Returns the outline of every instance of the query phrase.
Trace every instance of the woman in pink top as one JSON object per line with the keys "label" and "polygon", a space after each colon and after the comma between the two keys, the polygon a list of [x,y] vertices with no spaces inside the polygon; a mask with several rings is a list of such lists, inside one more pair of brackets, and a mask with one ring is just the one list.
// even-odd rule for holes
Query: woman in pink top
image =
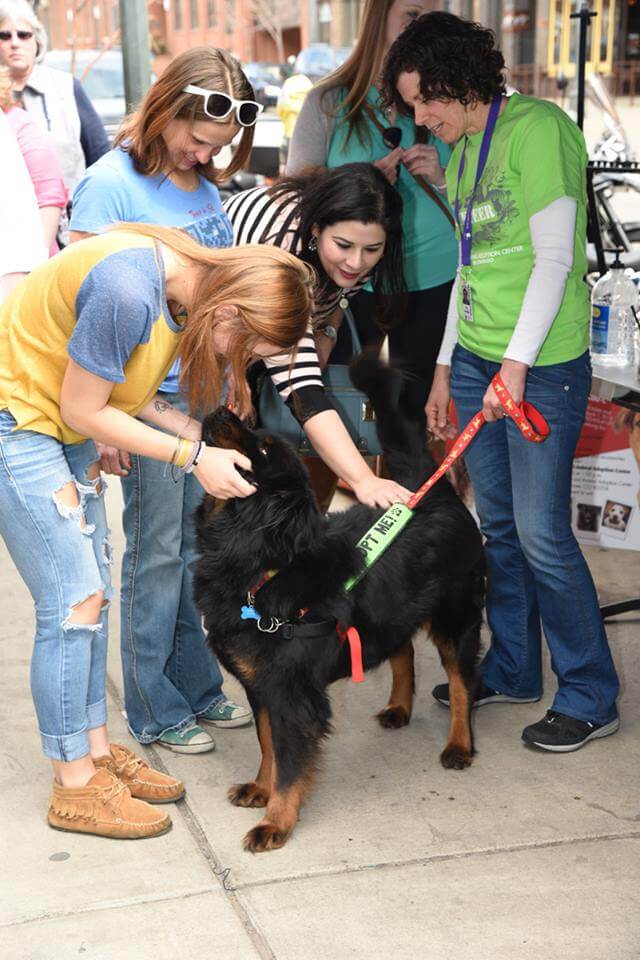
{"label": "woman in pink top", "polygon": [[33,184],[41,216],[45,238],[50,257],[60,250],[56,240],[60,215],[67,203],[67,192],[63,178],[61,164],[51,137],[46,131],[42,130],[27,112],[12,105],[11,82],[8,71],[0,69],[0,105],[16,138]]}

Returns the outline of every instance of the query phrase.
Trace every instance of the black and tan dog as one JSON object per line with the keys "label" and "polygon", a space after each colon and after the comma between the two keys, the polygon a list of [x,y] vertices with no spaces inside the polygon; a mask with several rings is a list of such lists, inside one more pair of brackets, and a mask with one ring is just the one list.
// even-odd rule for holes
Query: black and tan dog
{"label": "black and tan dog", "polygon": [[[243,684],[255,716],[262,757],[256,779],[230,789],[230,802],[240,806],[267,807],[262,821],[245,836],[245,849],[255,852],[281,847],[292,832],[317,763],[321,740],[330,732],[329,684],[350,674],[350,655],[333,624],[355,625],[361,636],[365,671],[390,659],[394,678],[389,703],[377,716],[384,727],[399,727],[409,722],[414,692],[412,637],[425,627],[438,648],[450,685],[451,723],[449,739],[439,759],[446,768],[462,769],[471,763],[473,748],[469,716],[484,599],[484,557],[477,525],[446,480],[439,481],[417,508],[413,520],[348,595],[342,587],[349,576],[360,570],[363,560],[355,544],[383,512],[360,504],[325,519],[318,510],[303,466],[289,444],[264,430],[250,431],[231,413],[222,408],[206,419],[203,434],[209,444],[241,451],[251,460],[255,495],[223,502],[206,497],[198,512],[199,559],[196,565],[195,594],[207,625],[209,641],[219,660]],[[389,404],[391,372],[366,357],[358,363],[354,376],[373,401],[387,464],[394,479],[414,490],[436,468],[425,448],[423,425],[403,422]],[[247,595],[257,592],[254,602],[264,628],[287,621],[273,632],[262,632],[255,619],[247,619]],[[266,571],[279,573],[261,586]]]}

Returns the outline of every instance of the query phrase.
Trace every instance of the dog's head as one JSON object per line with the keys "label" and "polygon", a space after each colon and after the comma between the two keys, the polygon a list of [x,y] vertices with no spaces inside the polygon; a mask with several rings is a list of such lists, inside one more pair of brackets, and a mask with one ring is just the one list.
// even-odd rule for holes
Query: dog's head
{"label": "dog's head", "polygon": [[615,529],[620,529],[624,530],[626,524],[628,509],[620,504],[613,503],[607,505],[603,522],[606,525]]}
{"label": "dog's head", "polygon": [[577,506],[578,516],[578,528],[585,531],[593,532],[597,531],[600,508],[593,505],[579,503]]}
{"label": "dog's head", "polygon": [[280,567],[298,552],[315,541],[321,530],[323,520],[311,488],[307,471],[293,449],[285,440],[264,429],[250,430],[235,414],[222,406],[203,420],[202,438],[208,445],[239,451],[251,461],[251,472],[238,468],[240,473],[257,489],[252,496],[225,501],[215,501],[210,497],[205,498],[203,513],[209,519],[222,521],[225,516],[239,524],[238,532],[252,537],[254,550],[261,553],[265,563]]}
{"label": "dog's head", "polygon": [[640,413],[631,409],[620,408],[614,421],[614,428],[616,432],[620,432],[624,429],[628,429],[630,446],[639,464],[640,464]]}

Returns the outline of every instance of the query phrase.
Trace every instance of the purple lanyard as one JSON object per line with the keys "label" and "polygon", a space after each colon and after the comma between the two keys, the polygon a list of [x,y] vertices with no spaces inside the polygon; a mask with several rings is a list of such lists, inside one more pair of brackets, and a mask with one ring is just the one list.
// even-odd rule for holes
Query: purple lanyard
{"label": "purple lanyard", "polygon": [[461,234],[461,263],[466,266],[471,266],[472,220],[472,210],[477,188],[485,168],[489,153],[491,141],[500,110],[502,96],[497,93],[492,101],[479,152],[477,168],[473,190],[468,203],[463,226],[460,228],[459,207],[459,189],[465,166],[465,157],[467,142],[466,135],[459,165],[454,208],[456,221]]}

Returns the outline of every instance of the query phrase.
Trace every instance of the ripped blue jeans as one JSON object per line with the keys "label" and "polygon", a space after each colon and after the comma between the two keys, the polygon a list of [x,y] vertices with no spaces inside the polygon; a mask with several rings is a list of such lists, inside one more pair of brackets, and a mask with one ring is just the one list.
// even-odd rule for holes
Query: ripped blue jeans
{"label": "ripped blue jeans", "polygon": [[[31,663],[31,687],[44,755],[54,760],[71,761],[89,754],[88,731],[106,723],[105,690],[108,606],[111,595],[110,571],[111,559],[101,479],[90,480],[86,470],[99,459],[93,441],[68,446],[49,436],[26,430],[14,430],[15,420],[8,410],[0,410],[0,532],[12,558],[35,602],[35,643]],[[89,625],[73,622],[74,607],[101,592],[104,598],[98,621]]]}

